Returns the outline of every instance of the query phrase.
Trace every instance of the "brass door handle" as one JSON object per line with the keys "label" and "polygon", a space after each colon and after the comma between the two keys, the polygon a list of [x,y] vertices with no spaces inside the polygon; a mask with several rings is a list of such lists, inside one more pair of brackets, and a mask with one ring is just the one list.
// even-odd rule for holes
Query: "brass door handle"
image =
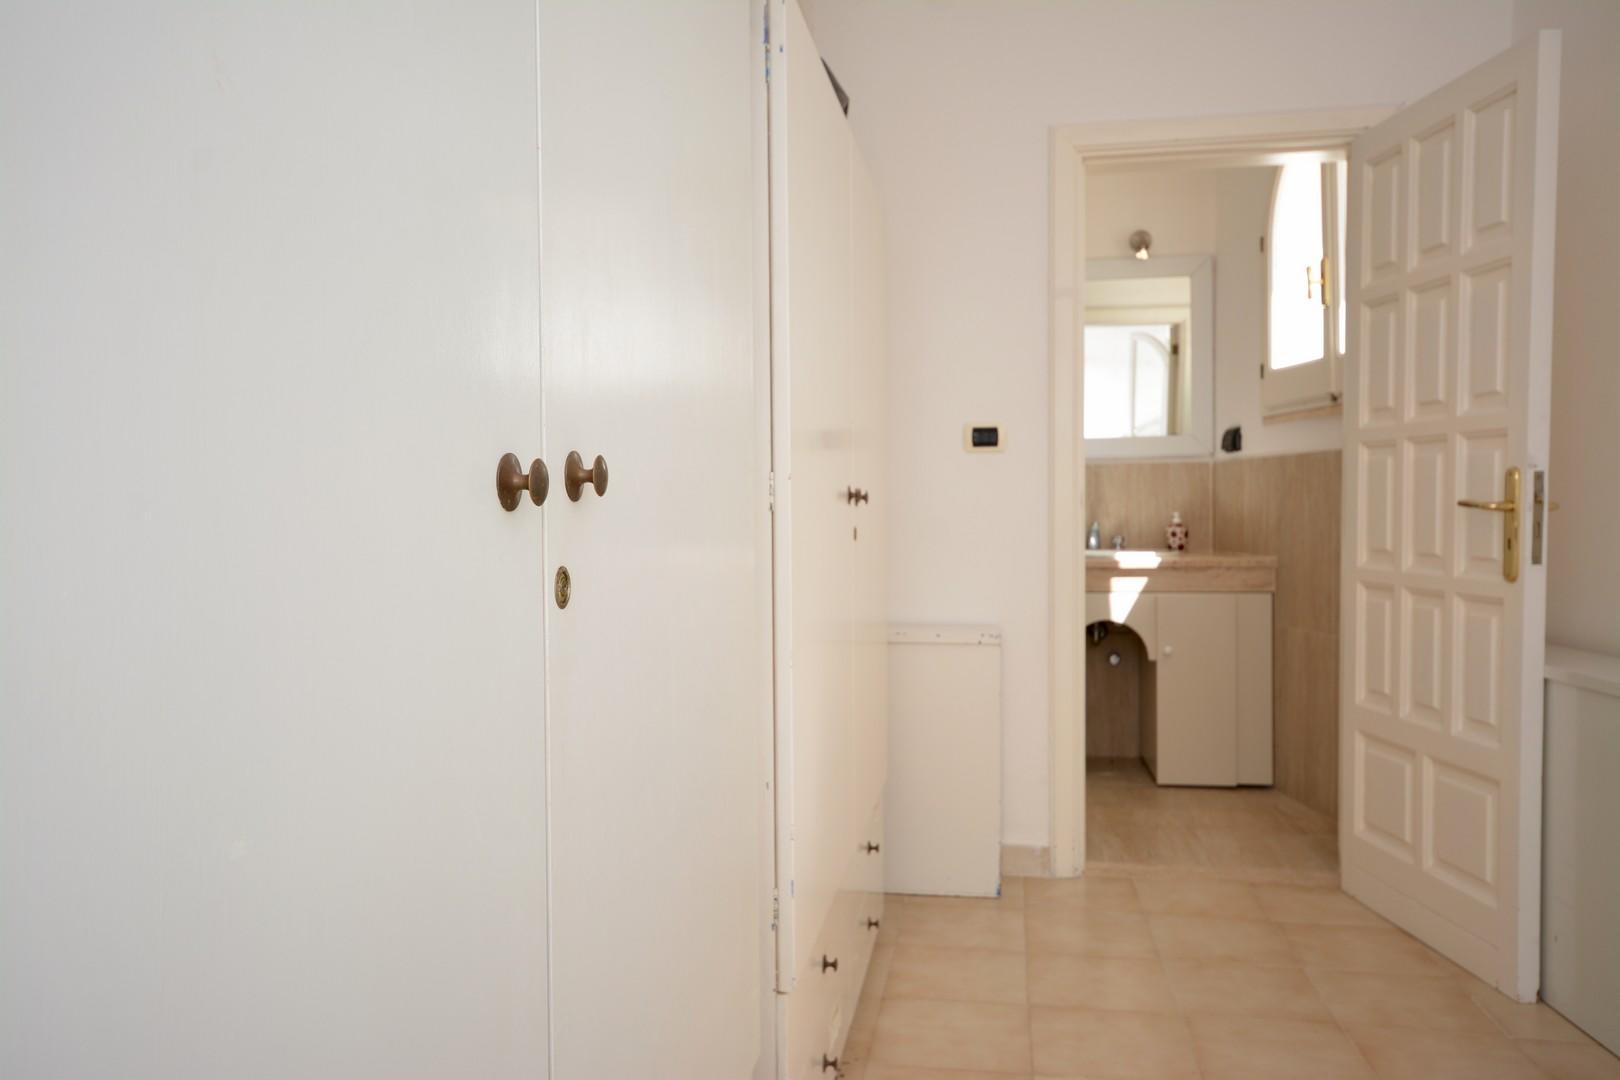
{"label": "brass door handle", "polygon": [[535,506],[543,505],[549,491],[549,472],[542,460],[536,458],[525,473],[516,454],[506,453],[499,460],[497,470],[497,491],[501,506],[509,512],[515,510],[521,502],[522,493],[527,490]]}
{"label": "brass door handle", "polygon": [[608,485],[608,466],[601,454],[596,457],[590,470],[585,468],[580,454],[576,451],[570,451],[565,462],[565,489],[570,500],[576,502],[581,498],[585,485],[591,486],[599,497],[605,495]]}
{"label": "brass door handle", "polygon": [[1486,500],[1458,499],[1457,504],[1461,507],[1503,513],[1503,579],[1511,583],[1518,581],[1520,566],[1519,545],[1520,501],[1522,473],[1518,467],[1509,467],[1504,474],[1504,493],[1507,497],[1501,500]]}

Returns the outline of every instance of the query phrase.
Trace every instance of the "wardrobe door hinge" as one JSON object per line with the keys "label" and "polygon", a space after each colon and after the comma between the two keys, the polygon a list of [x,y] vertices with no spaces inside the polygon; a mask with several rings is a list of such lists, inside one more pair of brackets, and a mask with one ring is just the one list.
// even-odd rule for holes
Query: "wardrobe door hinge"
{"label": "wardrobe door hinge", "polygon": [[772,898],[771,931],[774,933],[778,931],[780,923],[780,901],[779,892],[773,888]]}
{"label": "wardrobe door hinge", "polygon": [[768,507],[773,514],[776,506],[776,488],[774,471],[768,472]]}

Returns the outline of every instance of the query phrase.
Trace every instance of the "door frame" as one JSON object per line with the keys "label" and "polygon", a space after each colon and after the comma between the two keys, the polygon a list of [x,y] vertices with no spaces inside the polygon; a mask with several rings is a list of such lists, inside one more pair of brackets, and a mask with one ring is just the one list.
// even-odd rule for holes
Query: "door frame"
{"label": "door frame", "polygon": [[1276,154],[1345,149],[1358,134],[1390,117],[1397,106],[1369,106],[1343,109],[1059,126],[1050,131],[1049,285],[1050,521],[1049,707],[1050,843],[1049,871],[1056,877],[1077,877],[1085,867],[1085,781],[1083,516],[1086,455],[1078,419],[1083,416],[1082,381],[1085,266],[1084,179],[1088,168],[1170,164],[1187,167],[1269,162]]}

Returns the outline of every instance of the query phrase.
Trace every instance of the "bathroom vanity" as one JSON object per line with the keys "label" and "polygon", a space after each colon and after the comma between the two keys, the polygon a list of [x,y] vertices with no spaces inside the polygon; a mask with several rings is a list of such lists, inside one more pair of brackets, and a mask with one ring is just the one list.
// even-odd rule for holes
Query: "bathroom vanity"
{"label": "bathroom vanity", "polygon": [[1273,555],[1144,551],[1088,551],[1086,561],[1086,625],[1103,622],[1127,629],[1140,637],[1147,661],[1140,670],[1141,756],[1160,785],[1228,786],[1272,784],[1273,778],[1272,604],[1278,562]]}

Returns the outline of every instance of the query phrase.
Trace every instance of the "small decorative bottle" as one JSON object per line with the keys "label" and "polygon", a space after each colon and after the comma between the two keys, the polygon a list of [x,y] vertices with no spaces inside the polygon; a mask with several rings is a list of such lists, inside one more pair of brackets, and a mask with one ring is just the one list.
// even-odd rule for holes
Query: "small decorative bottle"
{"label": "small decorative bottle", "polygon": [[1166,536],[1168,551],[1182,551],[1186,550],[1188,538],[1188,528],[1183,522],[1179,511],[1174,511],[1170,523],[1166,529]]}

